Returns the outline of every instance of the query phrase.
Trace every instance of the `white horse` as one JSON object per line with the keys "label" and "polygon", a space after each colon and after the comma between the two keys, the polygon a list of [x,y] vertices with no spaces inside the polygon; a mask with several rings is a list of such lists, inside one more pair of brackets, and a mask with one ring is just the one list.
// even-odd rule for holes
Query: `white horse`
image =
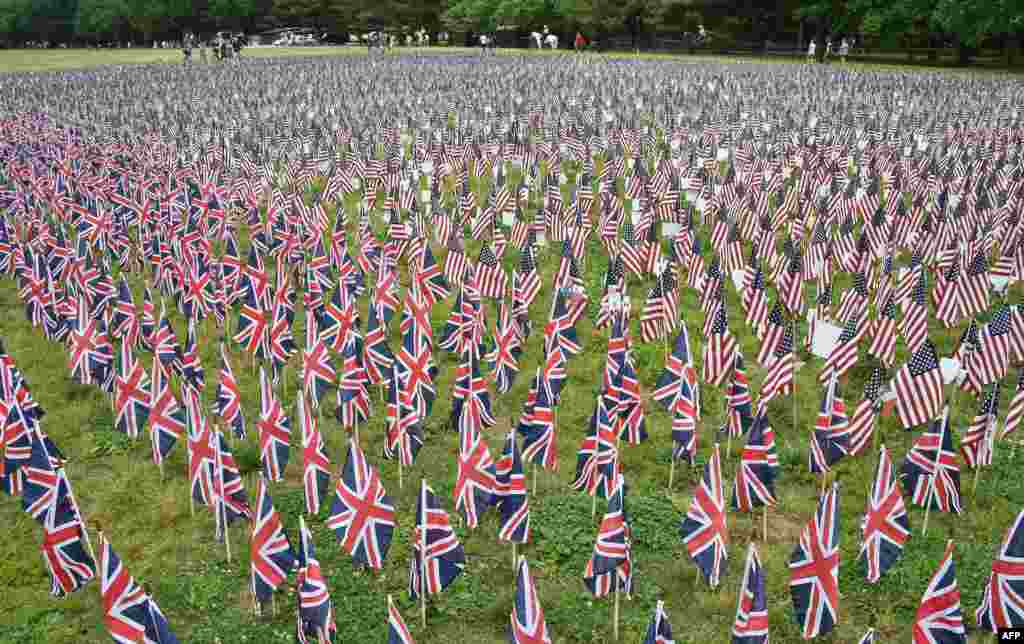
{"label": "white horse", "polygon": [[532,31],[531,36],[532,40],[535,42],[538,49],[541,49],[543,45],[542,40],[542,36],[540,32]]}
{"label": "white horse", "polygon": [[558,48],[558,37],[554,34],[548,34],[545,39],[546,43],[549,47],[549,48],[554,50]]}

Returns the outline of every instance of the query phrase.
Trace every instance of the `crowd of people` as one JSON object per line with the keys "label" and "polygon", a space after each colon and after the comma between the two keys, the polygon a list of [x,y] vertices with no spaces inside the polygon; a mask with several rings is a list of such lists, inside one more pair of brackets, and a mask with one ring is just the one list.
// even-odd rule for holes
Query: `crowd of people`
{"label": "crowd of people", "polygon": [[186,34],[182,42],[183,61],[185,65],[191,64],[194,49],[198,50],[199,62],[204,64],[215,60],[219,61],[240,60],[241,52],[246,43],[244,35],[238,34],[232,36],[219,34],[211,40],[207,41],[197,37],[193,34]]}

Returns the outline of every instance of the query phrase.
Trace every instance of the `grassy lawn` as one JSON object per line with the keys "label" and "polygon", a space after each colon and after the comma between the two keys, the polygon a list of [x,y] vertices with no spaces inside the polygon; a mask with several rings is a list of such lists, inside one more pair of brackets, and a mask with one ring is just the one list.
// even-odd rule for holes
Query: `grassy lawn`
{"label": "grassy lawn", "polygon": [[[26,320],[12,278],[0,278],[0,336],[47,413],[43,426],[70,459],[69,476],[86,519],[103,529],[131,574],[151,591],[181,641],[196,644],[292,641],[296,595],[286,591],[277,596],[277,616],[253,617],[248,589],[249,564],[245,529],[237,526],[231,531],[232,562],[214,539],[213,516],[201,507],[190,517],[185,444],[179,441],[167,463],[165,480],[153,464],[146,436],[134,443],[114,430],[110,403],[98,389],[71,384],[64,349],[45,340]],[[447,429],[456,358],[438,348],[437,402],[426,426],[426,442],[400,490],[396,462],[381,459],[384,408],[374,387],[372,420],[361,432],[364,450],[396,504],[398,525],[382,575],[356,571],[325,525],[327,510],[309,521],[336,609],[339,643],[383,641],[386,635],[385,595],[393,593],[418,644],[486,644],[504,642],[515,587],[509,547],[498,542],[496,514],[489,511],[472,533],[455,521],[453,494],[459,437]],[[963,472],[963,517],[931,513],[927,537],[920,534],[924,510],[909,509],[912,535],[902,560],[875,586],[867,584],[858,561],[860,523],[878,452],[842,460],[835,468],[841,487],[840,623],[827,642],[852,643],[873,626],[885,642],[906,641],[919,599],[949,538],[956,540],[956,564],[966,622],[971,625],[996,545],[1024,501],[1024,491],[1008,446],[998,445],[993,468],[983,471],[975,494],[971,492],[972,473]],[[640,642],[656,601],[664,598],[677,643],[722,644],[729,642],[747,542],[759,538],[760,517],[730,513],[729,567],[719,590],[707,589],[681,543],[678,530],[701,470],[677,467],[674,486],[669,490],[670,418],[658,405],[647,403],[648,442],[623,448],[623,468],[630,487],[627,503],[634,529],[635,594],[621,605],[622,642]],[[591,519],[591,499],[570,489],[577,451],[598,391],[607,348],[607,332],[592,329],[608,260],[595,235],[588,246],[584,274],[591,308],[577,326],[585,351],[569,361],[567,387],[557,411],[559,470],[536,474],[538,494],[531,497],[533,538],[520,552],[528,557],[555,643],[611,642],[611,601],[592,599],[581,581],[601,516]],[[37,551],[42,532],[15,499],[0,499],[0,523],[7,531],[0,552],[0,642],[26,644],[98,643],[111,641],[104,628],[97,581],[61,602],[50,597],[46,572]],[[772,642],[801,642],[791,609],[787,563],[802,527],[815,511],[819,485],[807,468],[808,439],[823,392],[816,379],[823,360],[804,356],[808,362],[797,372],[797,403],[782,397],[769,406],[769,418],[776,433],[781,468],[777,488],[780,505],[769,513],[769,541],[758,546],[767,576]],[[417,483],[425,476],[451,515],[468,556],[465,573],[430,606],[427,630],[420,629],[416,608],[405,596]],[[545,287],[531,310],[534,326],[513,391],[491,399],[498,424],[484,433],[493,457],[497,458],[509,425],[518,419],[532,374],[542,358],[541,328],[546,318],[558,255],[550,245],[539,260]],[[180,51],[136,50],[0,52],[0,68],[66,69],[114,63],[180,62]],[[260,459],[255,425],[259,408],[258,378],[247,359],[233,351],[233,368],[240,381],[249,438],[232,446],[250,492]],[[270,490],[293,544],[303,509],[300,430],[294,420],[287,480]],[[639,312],[651,282],[632,282],[634,357],[645,395],[650,393],[664,363],[665,346],[639,343]],[[745,325],[738,294],[726,286],[732,329],[741,343],[754,395],[766,374],[754,361],[758,342]],[[724,415],[722,391],[704,386],[699,465],[708,457]],[[334,393],[328,395],[321,425],[334,472],[342,465],[347,436],[334,420]],[[199,347],[206,376],[207,410],[217,381],[219,331],[208,324]],[[680,308],[700,363],[703,318],[696,292],[683,288]],[[913,440],[892,416],[880,420],[881,437],[898,466]],[[871,370],[864,349],[842,392],[851,414]],[[341,48],[283,49],[248,50],[246,55],[329,55],[365,51]],[[951,353],[963,329],[945,330],[932,318],[930,332],[942,356]],[[976,403],[959,394],[950,423],[959,436],[975,412]],[[287,410],[295,409],[295,361],[279,394]],[[736,440],[722,468],[729,494],[742,442]],[[433,332],[437,342],[454,297],[432,308]],[[1003,417],[1018,373],[1012,369],[1003,387]],[[300,346],[306,328],[300,303],[293,332]],[[173,324],[182,344],[185,338],[185,321],[174,313]],[[836,296],[853,283],[845,274],[834,282]],[[136,304],[141,301],[142,279],[131,275]],[[518,255],[511,249],[503,262],[510,271]],[[469,242],[466,254],[475,260],[480,244]],[[391,347],[398,346],[398,324],[392,322]],[[1011,288],[1010,301],[1020,301],[1021,285]],[[487,302],[488,324],[496,318],[493,302]],[[901,341],[896,363],[908,359]],[[367,297],[359,301],[365,322]],[[136,353],[147,366],[152,356]],[[35,63],[17,57],[39,55]],[[445,251],[434,247],[440,264]]]}

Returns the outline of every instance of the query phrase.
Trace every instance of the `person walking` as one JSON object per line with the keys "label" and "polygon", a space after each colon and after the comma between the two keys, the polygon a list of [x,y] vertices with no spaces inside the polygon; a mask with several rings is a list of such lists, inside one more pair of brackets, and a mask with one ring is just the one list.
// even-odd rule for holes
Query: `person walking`
{"label": "person walking", "polygon": [[192,44],[190,36],[186,36],[183,41],[182,52],[183,50],[183,63],[185,67],[190,66],[191,62],[192,50]]}
{"label": "person walking", "polygon": [[844,37],[841,42],[840,47],[840,55],[841,61],[844,65],[846,63],[847,57],[849,54],[850,46],[848,40]]}
{"label": "person walking", "polygon": [[205,41],[200,41],[199,46],[200,58],[200,62],[205,65],[208,61],[208,56]]}
{"label": "person walking", "polygon": [[816,41],[812,39],[809,44],[807,54],[807,59],[806,59],[808,63],[813,63],[815,59],[816,51]]}
{"label": "person walking", "polygon": [[585,49],[586,45],[586,38],[579,32],[577,32],[575,37],[574,44],[574,48],[577,53],[581,53]]}

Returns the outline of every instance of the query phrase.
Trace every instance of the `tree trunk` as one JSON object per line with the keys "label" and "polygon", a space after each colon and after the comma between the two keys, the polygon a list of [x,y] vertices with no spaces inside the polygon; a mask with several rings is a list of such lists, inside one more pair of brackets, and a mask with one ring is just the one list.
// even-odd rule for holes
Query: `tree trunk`
{"label": "tree trunk", "polygon": [[958,65],[963,66],[969,65],[974,55],[974,48],[969,46],[958,38],[957,41],[957,51]]}

